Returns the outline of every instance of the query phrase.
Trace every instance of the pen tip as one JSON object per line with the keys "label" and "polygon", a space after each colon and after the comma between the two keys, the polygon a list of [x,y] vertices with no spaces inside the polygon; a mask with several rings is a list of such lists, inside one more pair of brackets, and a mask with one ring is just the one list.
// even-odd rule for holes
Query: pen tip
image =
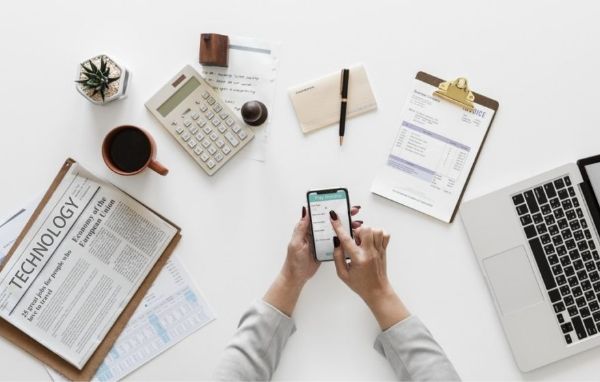
{"label": "pen tip", "polygon": [[343,142],[343,136],[340,136],[339,138],[340,142],[340,146],[342,146]]}

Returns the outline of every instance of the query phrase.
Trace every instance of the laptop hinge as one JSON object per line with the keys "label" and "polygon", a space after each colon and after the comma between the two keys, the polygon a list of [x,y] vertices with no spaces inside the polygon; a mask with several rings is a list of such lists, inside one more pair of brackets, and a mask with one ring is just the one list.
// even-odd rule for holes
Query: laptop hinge
{"label": "laptop hinge", "polygon": [[587,182],[583,182],[579,184],[582,193],[585,199],[588,209],[593,221],[597,235],[600,236],[600,232],[598,231],[600,227],[600,207],[596,198],[594,192]]}

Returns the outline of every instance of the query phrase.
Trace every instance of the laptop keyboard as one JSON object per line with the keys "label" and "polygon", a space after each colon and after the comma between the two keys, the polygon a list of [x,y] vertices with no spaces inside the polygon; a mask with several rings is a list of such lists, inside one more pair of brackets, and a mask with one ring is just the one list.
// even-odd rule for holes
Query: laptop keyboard
{"label": "laptop keyboard", "polygon": [[600,330],[600,257],[597,250],[597,244],[591,233],[591,228],[585,218],[569,176],[565,176],[512,196],[515,207],[541,275],[561,329],[567,344],[573,344],[591,336],[595,336]]}

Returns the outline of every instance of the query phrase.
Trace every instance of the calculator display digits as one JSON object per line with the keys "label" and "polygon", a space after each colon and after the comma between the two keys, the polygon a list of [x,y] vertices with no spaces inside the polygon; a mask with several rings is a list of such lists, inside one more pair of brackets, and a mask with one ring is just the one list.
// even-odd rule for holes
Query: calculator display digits
{"label": "calculator display digits", "polygon": [[213,175],[239,151],[249,143],[254,136],[252,130],[243,124],[207,82],[189,64],[145,104],[145,105],[177,141],[208,175]]}

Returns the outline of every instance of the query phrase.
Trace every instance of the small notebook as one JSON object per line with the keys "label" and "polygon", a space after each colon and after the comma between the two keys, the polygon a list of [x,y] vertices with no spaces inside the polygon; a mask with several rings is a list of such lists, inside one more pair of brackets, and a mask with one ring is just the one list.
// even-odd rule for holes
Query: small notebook
{"label": "small notebook", "polygon": [[[291,87],[288,91],[302,131],[306,133],[334,124],[339,122],[341,96],[340,92],[341,70],[297,86]],[[361,65],[357,65],[350,68],[347,117],[348,119],[377,109],[377,104],[369,82],[365,67]]]}

